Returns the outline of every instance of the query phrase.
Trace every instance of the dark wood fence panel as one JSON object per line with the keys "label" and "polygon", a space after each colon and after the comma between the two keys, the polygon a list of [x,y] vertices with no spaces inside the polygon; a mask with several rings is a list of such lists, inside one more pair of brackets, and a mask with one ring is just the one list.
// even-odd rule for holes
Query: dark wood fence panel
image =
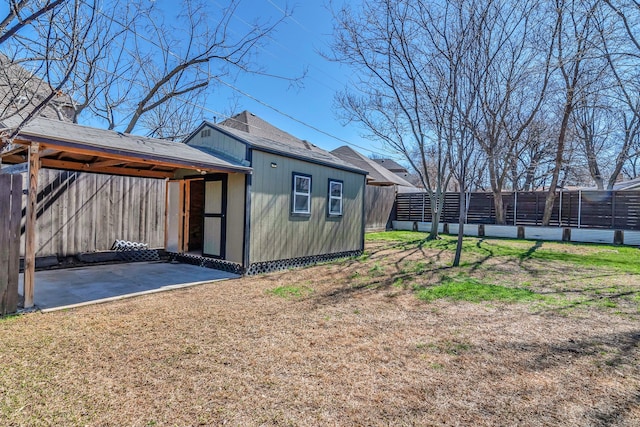
{"label": "dark wood fence panel", "polygon": [[[564,191],[557,193],[549,226],[577,227],[607,229],[640,230],[640,191]],[[502,194],[505,224],[527,226],[541,225],[547,192],[512,192]],[[431,217],[428,196],[423,193],[398,194],[397,203],[396,219],[403,221],[418,221],[431,222]],[[468,193],[468,204],[467,223],[476,224],[496,224],[496,217],[493,193]],[[445,197],[445,204],[441,222],[458,223],[459,197],[458,193],[448,193]]]}
{"label": "dark wood fence panel", "polygon": [[385,230],[391,216],[395,201],[396,192],[393,186],[384,187],[367,185],[365,189],[365,231],[378,231]]}
{"label": "dark wood fence panel", "polygon": [[[146,243],[152,248],[159,248],[164,246],[165,200],[165,181],[158,179],[106,175],[68,171],[41,169],[39,176],[39,190],[37,198],[37,216],[36,223],[37,231],[36,256],[70,256],[80,253],[109,250],[116,239],[120,239]],[[25,251],[23,242],[20,251]],[[26,196],[22,203],[26,207]],[[25,216],[25,208],[21,215]]]}
{"label": "dark wood fence panel", "polygon": [[640,229],[640,216],[634,213],[640,212],[640,192],[616,192],[615,205],[614,209],[616,221],[616,227],[623,229],[631,229],[636,230]]}
{"label": "dark wood fence panel", "polygon": [[21,219],[22,183],[22,176],[16,175],[0,174],[0,315],[5,315],[17,311],[18,298],[20,223]]}

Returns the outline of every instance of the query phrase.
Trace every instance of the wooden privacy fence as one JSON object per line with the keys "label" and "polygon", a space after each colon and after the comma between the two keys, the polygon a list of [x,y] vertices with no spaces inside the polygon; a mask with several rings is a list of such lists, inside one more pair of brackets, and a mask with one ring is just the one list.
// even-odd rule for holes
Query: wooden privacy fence
{"label": "wooden privacy fence", "polygon": [[[54,256],[65,257],[90,252],[109,250],[116,239],[147,243],[150,248],[164,247],[165,199],[165,181],[161,179],[119,176],[47,169],[41,169],[39,173],[39,186],[37,198],[36,221],[36,257]],[[21,231],[22,237],[20,248],[23,256],[24,246],[24,226]],[[22,207],[26,206],[26,195],[22,200]],[[26,215],[26,209],[22,208],[22,216]]]}
{"label": "wooden privacy fence", "polygon": [[0,174],[0,316],[17,311],[18,296],[20,224],[21,218],[22,188],[22,177],[18,175],[10,175]]}
{"label": "wooden privacy fence", "polygon": [[365,189],[365,231],[383,231],[386,229],[388,222],[392,219],[391,216],[395,200],[396,192],[395,186],[375,186],[367,185]]}
{"label": "wooden privacy fence", "polygon": [[[584,228],[629,230],[640,230],[640,191],[563,191],[557,193],[549,226]],[[502,194],[505,224],[527,226],[541,225],[547,192],[510,192]],[[396,195],[396,221],[431,222],[431,211],[428,194],[424,193],[406,193]],[[465,222],[471,224],[496,224],[495,206],[493,193],[467,192],[468,210]],[[441,223],[459,223],[459,193],[447,193],[441,218]]]}

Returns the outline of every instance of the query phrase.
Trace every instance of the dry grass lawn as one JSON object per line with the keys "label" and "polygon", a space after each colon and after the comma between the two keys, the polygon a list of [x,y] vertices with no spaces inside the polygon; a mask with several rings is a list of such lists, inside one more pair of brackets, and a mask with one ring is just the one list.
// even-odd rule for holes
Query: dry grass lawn
{"label": "dry grass lawn", "polygon": [[[28,314],[0,320],[0,425],[182,426],[207,425],[377,426],[444,425],[484,426],[640,426],[640,274],[614,265],[584,265],[571,258],[560,260],[536,256],[536,252],[554,245],[512,241],[516,255],[497,250],[464,252],[465,265],[455,270],[449,267],[452,257],[451,247],[414,243],[404,234],[403,243],[370,239],[365,257],[315,267],[216,283],[61,312]],[[503,289],[526,288],[534,293],[508,301],[486,297],[471,303],[451,290],[444,298],[419,299],[420,292],[445,283],[490,284]],[[556,245],[557,253],[581,255],[618,249],[593,246]],[[476,249],[485,243],[471,238],[467,243]]]}

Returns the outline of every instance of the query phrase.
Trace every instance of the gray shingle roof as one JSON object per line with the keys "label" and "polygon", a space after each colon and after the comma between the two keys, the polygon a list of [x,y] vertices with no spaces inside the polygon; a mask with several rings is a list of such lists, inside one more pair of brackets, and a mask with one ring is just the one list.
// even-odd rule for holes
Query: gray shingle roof
{"label": "gray shingle roof", "polygon": [[[47,83],[30,72],[19,64],[13,62],[0,52],[0,119],[13,116],[25,117],[37,106],[53,92],[53,88]],[[61,120],[72,121],[73,113],[73,101],[71,97],[63,93],[56,93],[48,105],[40,111],[39,116]]]}
{"label": "gray shingle roof", "polygon": [[414,187],[412,184],[392,172],[381,166],[377,163],[358,152],[347,146],[342,146],[330,152],[345,161],[369,172],[369,177],[371,180],[373,185],[397,185],[409,187]]}
{"label": "gray shingle roof", "polygon": [[[248,172],[252,169],[222,159],[193,147],[180,143],[89,127],[62,121],[39,117],[34,119],[22,128],[19,135],[26,139],[32,139],[41,142],[50,141],[59,145],[94,150],[108,154],[131,156],[143,159],[169,162],[181,167]],[[11,118],[3,121],[3,125],[10,128],[19,124],[20,120],[16,118]]]}
{"label": "gray shingle roof", "polygon": [[287,156],[301,159],[359,173],[366,175],[366,171],[339,158],[327,151],[322,149],[307,141],[298,138],[272,125],[248,111],[243,112],[218,124],[207,122],[205,123],[210,126],[243,141],[254,148]]}
{"label": "gray shingle roof", "polygon": [[395,161],[391,159],[375,159],[374,161],[380,165],[391,171],[395,173],[401,172],[404,173],[408,172],[406,168]]}
{"label": "gray shingle roof", "polygon": [[640,186],[640,177],[636,178],[635,178],[625,181],[618,182],[614,184],[613,189],[613,190],[617,191],[626,190],[637,190]]}

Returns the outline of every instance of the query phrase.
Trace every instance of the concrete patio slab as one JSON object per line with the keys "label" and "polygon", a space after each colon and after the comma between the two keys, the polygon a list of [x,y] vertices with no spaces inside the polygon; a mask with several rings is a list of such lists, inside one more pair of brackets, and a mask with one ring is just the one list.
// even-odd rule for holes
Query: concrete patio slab
{"label": "concrete patio slab", "polygon": [[[64,269],[36,271],[35,276],[34,301],[37,308],[43,311],[50,311],[115,300],[140,295],[240,277],[236,274],[187,264],[163,262],[156,261],[92,266]],[[19,285],[19,293],[23,295],[23,274],[20,274]]]}

